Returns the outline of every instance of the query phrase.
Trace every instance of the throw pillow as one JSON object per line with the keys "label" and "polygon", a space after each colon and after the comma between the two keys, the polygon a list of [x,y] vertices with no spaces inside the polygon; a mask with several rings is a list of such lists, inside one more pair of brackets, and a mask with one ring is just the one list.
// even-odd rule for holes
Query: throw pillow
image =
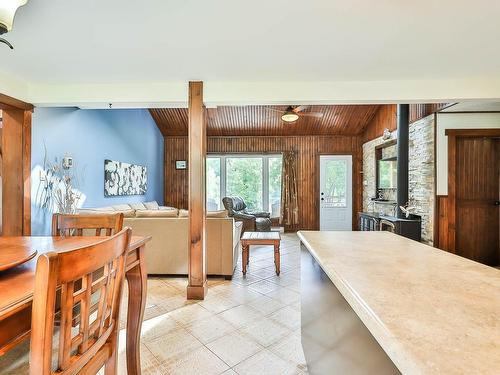
{"label": "throw pillow", "polygon": [[146,207],[142,202],[138,202],[136,203],[130,203],[130,207],[131,207],[136,210],[142,210],[146,209]]}
{"label": "throw pillow", "polygon": [[159,206],[157,202],[156,201],[152,201],[150,202],[144,202],[144,206],[149,210],[158,210],[159,208]]}

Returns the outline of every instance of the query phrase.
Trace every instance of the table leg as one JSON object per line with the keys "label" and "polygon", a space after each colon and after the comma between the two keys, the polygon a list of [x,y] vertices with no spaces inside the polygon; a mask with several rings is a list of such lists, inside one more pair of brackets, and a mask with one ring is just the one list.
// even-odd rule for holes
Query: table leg
{"label": "table leg", "polygon": [[276,273],[279,277],[280,271],[280,247],[279,243],[274,245],[274,258]]}
{"label": "table leg", "polygon": [[140,335],[146,301],[147,281],[147,275],[145,267],[145,261],[144,254],[145,246],[141,246],[138,250],[139,252],[139,260],[138,264],[126,272],[126,278],[128,282],[128,288],[129,292],[127,318],[126,349],[127,371],[129,375],[137,375],[141,374],[140,354]]}
{"label": "table leg", "polygon": [[242,269],[243,275],[246,275],[248,263],[249,251],[249,246],[247,245],[243,245],[242,248]]}

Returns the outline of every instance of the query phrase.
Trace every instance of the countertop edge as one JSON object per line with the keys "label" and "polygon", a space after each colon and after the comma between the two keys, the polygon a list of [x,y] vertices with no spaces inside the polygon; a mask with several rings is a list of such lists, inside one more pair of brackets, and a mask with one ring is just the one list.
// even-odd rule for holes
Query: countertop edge
{"label": "countertop edge", "polygon": [[301,242],[321,267],[326,274],[367,328],[375,339],[400,371],[404,374],[419,374],[423,372],[419,365],[409,357],[403,347],[398,344],[396,340],[384,324],[359,295],[341,276],[327,268],[302,233],[313,232],[315,231],[298,231],[297,234]]}

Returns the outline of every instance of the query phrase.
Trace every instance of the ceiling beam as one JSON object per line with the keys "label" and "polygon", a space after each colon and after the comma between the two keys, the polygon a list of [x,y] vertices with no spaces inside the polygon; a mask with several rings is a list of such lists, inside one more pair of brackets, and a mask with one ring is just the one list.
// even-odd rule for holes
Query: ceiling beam
{"label": "ceiling beam", "polygon": [[[210,107],[216,105],[282,105],[321,104],[325,105],[340,104],[367,104],[455,102],[470,100],[500,100],[500,78],[478,79],[394,81],[351,81],[329,82],[205,82],[205,106]],[[150,108],[152,103],[161,107],[187,107],[187,100],[184,82],[173,83],[113,84],[51,85],[31,85],[28,96],[24,100],[39,106],[82,106],[99,103],[113,103],[116,108],[122,103],[134,108]]]}

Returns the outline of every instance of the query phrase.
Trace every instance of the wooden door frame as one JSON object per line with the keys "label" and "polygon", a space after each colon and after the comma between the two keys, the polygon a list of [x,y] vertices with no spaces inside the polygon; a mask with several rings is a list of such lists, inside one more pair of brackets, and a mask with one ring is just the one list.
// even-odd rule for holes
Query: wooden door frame
{"label": "wooden door frame", "polygon": [[477,129],[471,128],[469,129],[445,129],[445,134],[448,138],[448,186],[447,209],[447,243],[444,250],[454,253],[456,253],[456,188],[457,184],[456,179],[457,155],[456,152],[457,138],[495,138],[500,137],[500,128],[486,128]]}
{"label": "wooden door frame", "polygon": [[[2,177],[8,176],[2,179],[2,227],[4,235],[31,235],[31,137],[33,105],[0,93],[0,108],[4,113],[3,117],[7,119],[8,124],[4,122],[4,128],[2,132],[2,158],[7,162],[2,164]],[[21,212],[22,217],[18,217]]]}
{"label": "wooden door frame", "polygon": [[[318,217],[316,230],[320,230],[320,210],[321,210],[318,198],[320,194],[320,170],[321,166],[320,162],[321,156],[351,156],[352,160],[352,198],[352,230],[354,231],[358,228],[357,216],[359,203],[362,202],[362,189],[360,198],[359,195],[360,186],[358,186],[357,175],[359,175],[361,171],[358,171],[357,162],[358,162],[357,157],[358,157],[357,153],[353,152],[319,152],[315,154],[316,162],[316,181],[315,196],[314,200],[316,207],[317,217]],[[359,198],[355,201],[355,191]]]}

